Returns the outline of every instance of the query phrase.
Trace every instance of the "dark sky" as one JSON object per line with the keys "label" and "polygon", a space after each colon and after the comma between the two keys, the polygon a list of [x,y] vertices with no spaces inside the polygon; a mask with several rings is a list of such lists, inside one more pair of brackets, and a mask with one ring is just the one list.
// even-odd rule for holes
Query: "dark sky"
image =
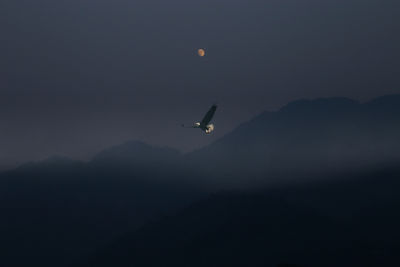
{"label": "dark sky", "polygon": [[[265,110],[274,110],[295,99],[335,96],[345,96],[364,101],[376,96],[400,92],[400,1],[393,0],[179,0],[1,0],[0,5],[0,167],[19,162],[59,154],[86,159],[103,148],[132,139],[170,146],[187,151],[211,142],[244,121]],[[215,118],[216,132],[211,136],[205,136],[199,131],[179,128],[181,122],[189,123],[201,118],[212,103],[221,105]],[[206,48],[207,56],[203,58],[196,56],[196,48]]]}

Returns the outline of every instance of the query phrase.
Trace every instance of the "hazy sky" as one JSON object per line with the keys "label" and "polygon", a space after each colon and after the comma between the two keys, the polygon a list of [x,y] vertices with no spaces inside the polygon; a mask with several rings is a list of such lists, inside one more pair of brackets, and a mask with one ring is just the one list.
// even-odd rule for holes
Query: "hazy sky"
{"label": "hazy sky", "polygon": [[[400,92],[400,2],[396,0],[208,0],[201,1],[181,0],[1,0],[0,5],[0,168],[9,164],[59,154],[85,159],[104,148],[131,139],[143,140],[152,144],[168,145],[186,151],[211,142],[244,121],[265,110],[274,110],[295,99],[334,96],[345,96],[364,101],[376,96]],[[218,103],[220,107],[215,118],[216,130],[215,135],[207,136],[196,130],[179,128],[179,124],[199,121],[212,103]],[[196,53],[197,48],[206,48],[207,56],[201,59]]]}

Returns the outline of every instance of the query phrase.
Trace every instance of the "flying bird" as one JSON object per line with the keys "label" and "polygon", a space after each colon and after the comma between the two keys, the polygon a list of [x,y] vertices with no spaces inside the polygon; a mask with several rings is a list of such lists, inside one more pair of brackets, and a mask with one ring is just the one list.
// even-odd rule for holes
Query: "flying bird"
{"label": "flying bird", "polygon": [[217,108],[217,105],[212,105],[204,117],[200,122],[196,122],[193,126],[186,127],[185,125],[182,125],[182,127],[189,128],[199,128],[205,132],[206,134],[210,134],[214,129],[214,125],[210,123],[214,115]]}

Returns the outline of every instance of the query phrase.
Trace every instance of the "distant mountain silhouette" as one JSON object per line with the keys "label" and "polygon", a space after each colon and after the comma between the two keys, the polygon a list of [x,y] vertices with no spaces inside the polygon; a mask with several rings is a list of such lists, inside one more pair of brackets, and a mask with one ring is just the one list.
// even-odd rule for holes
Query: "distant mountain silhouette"
{"label": "distant mountain silhouette", "polygon": [[175,163],[179,164],[180,154],[172,149],[152,147],[143,143],[134,141],[102,151],[91,162],[81,162],[62,157],[53,157],[42,161],[27,163],[14,170],[0,174],[0,208],[2,219],[0,225],[0,247],[2,251],[1,266],[64,266],[77,260],[80,255],[85,255],[100,245],[108,243],[112,238],[141,225],[149,220],[162,216],[184,206],[200,197],[200,190],[185,183],[178,183]]}
{"label": "distant mountain silhouette", "polygon": [[84,165],[85,163],[80,161],[69,158],[68,157],[55,155],[40,161],[32,162],[28,162],[23,164],[19,166],[14,170],[8,171],[3,172],[3,176],[8,173],[21,173],[25,172],[29,173],[36,172],[49,172],[54,171],[59,172],[62,170],[67,171],[67,172],[78,168]]}
{"label": "distant mountain silhouette", "polygon": [[[265,175],[269,176],[271,180],[275,177],[290,176],[307,176],[322,173],[341,172],[367,170],[384,165],[397,164],[400,160],[400,99],[400,95],[393,95],[378,98],[363,104],[347,98],[332,98],[295,101],[275,112],[265,112],[252,120],[242,125],[214,143],[188,155],[193,164],[199,162],[206,177],[216,175],[227,178],[222,183],[236,182],[242,186],[244,181],[254,182],[256,178],[265,179]],[[236,180],[236,174],[246,172],[246,177],[241,176]]]}

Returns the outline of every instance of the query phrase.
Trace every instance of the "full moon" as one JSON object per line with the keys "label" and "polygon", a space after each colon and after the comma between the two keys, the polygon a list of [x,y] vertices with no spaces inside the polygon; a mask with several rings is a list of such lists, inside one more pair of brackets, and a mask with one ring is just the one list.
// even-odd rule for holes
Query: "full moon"
{"label": "full moon", "polygon": [[205,56],[205,50],[203,49],[198,49],[198,55],[201,57]]}

